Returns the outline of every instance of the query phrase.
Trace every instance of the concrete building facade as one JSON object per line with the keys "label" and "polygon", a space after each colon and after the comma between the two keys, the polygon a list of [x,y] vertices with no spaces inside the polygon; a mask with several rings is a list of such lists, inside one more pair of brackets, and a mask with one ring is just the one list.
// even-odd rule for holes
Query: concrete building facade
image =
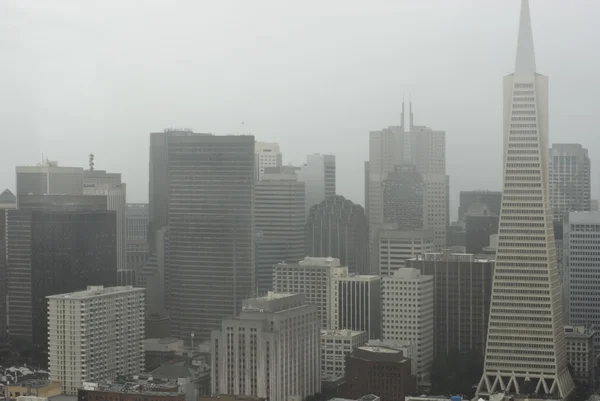
{"label": "concrete building facade", "polygon": [[412,373],[417,375],[418,382],[422,384],[429,383],[434,354],[434,293],[433,276],[422,275],[417,269],[403,268],[396,271],[390,276],[382,278],[382,340],[405,341],[416,344],[417,371]]}
{"label": "concrete building facade", "polygon": [[557,270],[551,205],[548,184],[548,129],[549,125],[548,102],[548,79],[536,71],[533,37],[528,0],[522,0],[515,72],[504,78],[504,142],[503,191],[487,341],[483,374],[477,389],[478,396],[500,393],[529,393],[533,391],[560,399],[567,399],[575,387],[567,363],[560,278]]}
{"label": "concrete building facade", "polygon": [[334,155],[311,154],[307,156],[307,163],[301,166],[297,173],[298,180],[305,183],[306,197],[306,207],[305,214],[308,215],[311,208],[315,205],[319,204],[336,194],[336,164]]}
{"label": "concrete building facade", "polygon": [[307,303],[317,305],[317,313],[320,319],[322,328],[327,329],[333,328],[332,323],[331,309],[334,303],[333,290],[334,277],[344,276],[348,275],[348,267],[341,265],[339,259],[334,258],[310,257],[305,257],[304,259],[295,264],[279,263],[274,267],[273,278],[273,283],[274,291],[280,293],[301,293],[305,295]]}
{"label": "concrete building facade", "polygon": [[407,260],[422,254],[433,252],[434,248],[433,230],[429,229],[425,230],[416,230],[408,231],[398,230],[396,225],[389,225],[386,223],[381,230],[377,231],[378,253],[375,255],[377,260],[372,263],[378,267],[374,273],[383,276],[393,275],[394,271],[405,267]]}
{"label": "concrete building facade", "polygon": [[583,326],[575,326],[567,325],[564,327],[566,342],[568,363],[572,367],[574,380],[588,384],[590,388],[594,388],[597,366],[597,351],[594,343],[595,331],[589,327]]}
{"label": "concrete building facade", "polygon": [[274,401],[286,401],[295,397],[301,400],[320,391],[320,322],[316,306],[307,304],[304,294],[286,294],[270,292],[267,296],[244,300],[240,316],[232,319],[224,319],[220,330],[213,330],[211,337],[211,350],[212,394],[222,394],[257,397]]}
{"label": "concrete building facade", "polygon": [[363,331],[343,330],[321,330],[321,373],[322,377],[335,377],[344,376],[345,372],[346,357],[357,347],[365,345],[368,340],[368,333]]}
{"label": "concrete building facade", "polygon": [[88,286],[87,290],[57,295],[48,296],[48,326],[50,379],[61,383],[66,394],[75,395],[84,382],[97,382],[103,380],[115,380],[118,375],[138,374],[144,371],[144,289],[129,287],[119,287]]}
{"label": "concrete building facade", "polygon": [[363,331],[367,332],[370,339],[381,339],[381,313],[382,309],[381,290],[381,277],[370,275],[361,275],[351,274],[335,276],[332,282],[332,296],[333,300],[330,315],[332,319],[332,328],[338,330],[347,329],[357,331]]}
{"label": "concrete building facade", "polygon": [[57,194],[64,195],[83,195],[84,169],[77,167],[63,167],[58,165],[58,162],[46,160],[37,166],[20,166],[16,167],[16,188],[17,202],[19,206],[19,196],[28,194],[35,195]]}
{"label": "concrete building facade", "polygon": [[271,167],[272,168],[277,168],[282,166],[282,155],[278,143],[255,142],[255,144],[255,181],[258,182],[262,180],[262,176],[265,171],[265,168]]}
{"label": "concrete building facade", "polygon": [[554,219],[561,220],[569,212],[578,212],[590,211],[591,203],[591,169],[590,160],[587,149],[578,144],[553,144],[549,151],[548,165],[549,177],[549,184],[550,198]]}
{"label": "concrete building facade", "polygon": [[259,295],[273,290],[273,266],[280,262],[293,263],[300,261],[305,255],[304,251],[305,229],[305,183],[298,181],[294,167],[267,167],[263,169],[261,181],[256,183],[255,194],[256,262],[256,287]]}

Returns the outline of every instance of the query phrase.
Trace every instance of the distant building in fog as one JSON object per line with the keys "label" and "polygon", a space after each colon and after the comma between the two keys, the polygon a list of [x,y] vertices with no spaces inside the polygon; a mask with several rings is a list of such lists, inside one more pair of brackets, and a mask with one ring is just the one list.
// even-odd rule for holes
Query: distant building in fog
{"label": "distant building in fog", "polygon": [[487,206],[488,214],[499,216],[501,207],[502,191],[474,190],[472,191],[461,191],[459,197],[459,220],[464,220],[464,218],[472,204],[478,203],[479,204],[483,204]]}
{"label": "distant building in fog", "polygon": [[77,167],[60,167],[56,161],[46,161],[41,164],[36,166],[20,166],[16,167],[16,176],[17,200],[18,204],[20,195],[43,195],[47,194],[64,195],[83,195],[84,169]]}
{"label": "distant building in fog", "polygon": [[363,207],[352,202],[339,195],[335,195],[317,205],[312,206],[306,223],[305,240],[305,255],[319,257],[330,257],[339,258],[342,264],[347,265],[350,271],[363,274],[369,273],[368,246],[368,233],[367,222]]}
{"label": "distant building in fog", "polygon": [[12,209],[16,208],[16,196],[9,190],[7,189],[0,193],[0,209]]}
{"label": "distant building in fog", "polygon": [[138,270],[142,268],[148,257],[149,250],[148,241],[149,213],[149,209],[148,204],[142,203],[128,203],[126,216],[127,220],[127,268],[133,270]]}
{"label": "distant building in fog", "polygon": [[579,212],[590,211],[591,203],[591,175],[590,160],[588,154],[588,150],[579,144],[553,144],[549,151],[548,168],[549,172],[548,177],[549,181],[550,199],[553,213],[555,219],[560,220],[569,212]]}
{"label": "distant building in fog", "polygon": [[404,231],[409,230],[423,230],[424,186],[422,178],[413,165],[394,166],[394,171],[388,173],[387,179],[383,181],[383,213],[384,223],[396,223],[399,229]]}
{"label": "distant building in fog", "polygon": [[255,181],[260,181],[265,170],[265,168],[270,167],[276,168],[282,166],[282,155],[278,143],[257,142],[255,144]]}
{"label": "distant building in fog", "polygon": [[484,203],[475,202],[471,203],[464,216],[465,232],[465,239],[466,253],[473,254],[478,254],[483,252],[484,248],[490,246],[490,236],[498,233],[499,216],[492,213],[488,205]]}
{"label": "distant building in fog", "polygon": [[236,314],[240,308],[242,300],[252,295],[255,288],[255,250],[254,207],[255,141],[253,136],[235,135],[222,136],[194,133],[189,130],[167,130],[163,132],[150,134],[150,225],[148,243],[154,253],[156,231],[169,226],[169,261],[165,269],[166,281],[166,302],[171,318],[172,336],[189,339],[192,332],[198,341],[209,340],[210,330],[219,326],[222,318]]}
{"label": "distant building in fog", "polygon": [[274,265],[280,262],[296,263],[304,258],[305,254],[304,244],[305,238],[305,183],[298,181],[295,167],[283,166],[285,167],[266,167],[263,172],[261,181],[256,183],[255,192],[255,205],[256,255],[256,285],[258,294],[263,294],[273,289],[272,281]]}
{"label": "distant building in fog", "polygon": [[297,172],[298,180],[305,183],[306,197],[306,214],[308,214],[313,205],[317,205],[336,194],[336,163],[334,155],[311,154],[307,156],[307,162],[301,166],[299,171]]}

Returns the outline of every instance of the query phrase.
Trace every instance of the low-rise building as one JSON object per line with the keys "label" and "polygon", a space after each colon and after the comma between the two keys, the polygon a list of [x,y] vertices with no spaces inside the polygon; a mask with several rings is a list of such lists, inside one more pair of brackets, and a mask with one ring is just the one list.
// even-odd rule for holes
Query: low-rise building
{"label": "low-rise building", "polygon": [[364,331],[342,330],[321,330],[321,379],[325,376],[329,377],[334,376],[343,376],[345,372],[345,362],[346,356],[352,352],[356,348],[365,344],[368,339],[368,333]]}
{"label": "low-rise building", "polygon": [[6,387],[6,392],[9,400],[15,400],[21,396],[32,396],[36,397],[49,398],[64,393],[60,382],[53,381],[42,379],[28,379],[12,384],[8,384]]}
{"label": "low-rise building", "polygon": [[78,401],[137,401],[141,400],[148,401],[186,401],[186,395],[180,388],[176,381],[142,379],[130,377],[125,380],[120,380],[116,383],[84,383],[82,388],[78,390]]}
{"label": "low-rise building", "polygon": [[596,361],[594,349],[594,343],[595,331],[585,326],[572,326],[568,325],[564,326],[567,354],[567,359],[569,364],[572,368],[573,380],[583,382],[592,384],[595,376]]}

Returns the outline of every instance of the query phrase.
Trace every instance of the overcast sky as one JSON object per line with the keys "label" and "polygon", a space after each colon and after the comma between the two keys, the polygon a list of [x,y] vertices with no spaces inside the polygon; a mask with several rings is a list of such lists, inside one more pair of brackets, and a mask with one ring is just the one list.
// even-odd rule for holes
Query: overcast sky
{"label": "overcast sky", "polygon": [[[337,158],[338,193],[362,204],[364,200],[364,162],[368,156],[368,132],[399,123],[402,98],[412,94],[415,123],[447,131],[447,169],[450,176],[452,218],[456,216],[459,190],[501,188],[502,77],[514,69],[520,0],[303,0],[179,0],[0,0],[0,187],[14,188],[14,166],[39,163],[43,154],[65,166],[86,166],[89,152],[96,154],[96,168],[123,173],[130,203],[148,201],[148,133],[170,127],[191,127],[197,132],[254,134],[258,141],[279,141],[286,163],[300,164],[308,153],[334,153]],[[550,77],[550,142],[580,142],[590,150],[593,174],[592,195],[598,195],[598,120],[600,73],[600,30],[598,26],[599,0],[530,0],[538,71]]]}

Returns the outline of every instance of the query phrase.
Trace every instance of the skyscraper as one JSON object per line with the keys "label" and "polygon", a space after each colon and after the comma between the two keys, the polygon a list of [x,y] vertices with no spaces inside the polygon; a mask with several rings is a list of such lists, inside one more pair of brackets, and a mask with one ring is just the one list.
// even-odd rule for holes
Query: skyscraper
{"label": "skyscraper", "polygon": [[388,173],[387,179],[383,181],[383,219],[385,223],[396,223],[399,230],[421,230],[423,226],[424,188],[422,179],[414,165],[402,165],[400,166],[395,166],[393,172]]}
{"label": "skyscraper", "polygon": [[502,193],[501,191],[473,190],[475,191],[461,191],[459,197],[459,205],[458,216],[459,220],[464,220],[464,218],[472,204],[482,204],[487,206],[488,214],[497,216],[500,214]]}
{"label": "skyscraper", "polygon": [[274,143],[256,142],[255,147],[255,181],[259,181],[262,179],[262,175],[267,167],[272,167],[276,168],[282,166],[282,155],[278,144]]}
{"label": "skyscraper", "polygon": [[221,394],[249,396],[276,401],[287,401],[297,396],[301,401],[321,390],[320,373],[320,324],[315,305],[307,304],[304,294],[288,294],[269,292],[266,296],[244,300],[239,317],[223,319],[220,330],[213,330],[211,336],[212,394]]}
{"label": "skyscraper", "polygon": [[222,318],[236,314],[240,308],[242,300],[253,294],[255,280],[254,179],[254,136],[219,136],[182,131],[168,131],[151,134],[150,153],[150,215],[149,246],[156,248],[156,230],[169,226],[169,262],[164,271],[167,277],[166,302],[171,318],[172,335],[187,340],[193,332],[198,340],[210,339],[210,330],[219,326]]}
{"label": "skyscraper", "polygon": [[284,166],[286,167],[266,167],[263,171],[261,181],[256,183],[255,194],[256,263],[256,286],[259,295],[272,290],[273,266],[280,262],[296,263],[304,258],[305,194],[305,183],[297,180],[294,167]]}
{"label": "skyscraper", "polygon": [[496,263],[494,274],[488,333],[483,376],[476,392],[481,395],[496,393],[532,393],[551,394],[562,400],[569,396],[574,387],[567,363],[560,281],[557,270],[553,228],[553,219],[550,202],[548,184],[548,79],[536,71],[533,39],[528,0],[522,1],[515,72],[504,79],[504,178]]}
{"label": "skyscraper", "polygon": [[[564,249],[563,258],[564,266],[563,281],[565,322],[572,325],[580,325],[592,327],[600,327],[600,289],[597,284],[600,280],[600,212],[568,212],[564,220],[563,243]],[[594,339],[596,349],[600,350],[600,335]]]}
{"label": "skyscraper", "polygon": [[127,223],[127,269],[138,270],[142,268],[148,257],[149,248],[148,242],[149,209],[148,204],[140,203],[127,204],[127,211],[126,215]]}
{"label": "skyscraper", "polygon": [[305,183],[306,197],[306,214],[308,214],[312,206],[319,204],[330,197],[336,194],[336,164],[334,155],[311,154],[307,156],[307,162],[301,166],[299,171],[297,172],[298,180]]}
{"label": "skyscraper", "polygon": [[590,211],[591,203],[591,175],[590,160],[588,154],[588,150],[579,144],[553,144],[549,151],[549,157],[548,161],[549,169],[549,182],[550,198],[554,219],[561,220],[569,212],[581,212]]}
{"label": "skyscraper", "polygon": [[88,286],[87,289],[75,292],[48,296],[48,310],[49,366],[51,380],[60,382],[66,394],[75,395],[84,382],[96,382],[100,380],[115,380],[118,375],[135,375],[144,371],[144,289],[130,287],[118,287]]}
{"label": "skyscraper", "polygon": [[16,167],[16,172],[17,202],[19,203],[19,196],[28,194],[35,195],[55,194],[66,195],[83,195],[83,190],[84,172],[83,168],[75,167],[64,167],[58,166],[58,162],[47,160],[36,166],[20,166]]}
{"label": "skyscraper", "polygon": [[365,274],[369,274],[368,233],[367,222],[363,207],[352,202],[339,195],[334,195],[316,205],[312,206],[306,222],[305,241],[305,255],[319,257],[330,257],[339,258],[342,264],[347,265],[350,272]]}
{"label": "skyscraper", "polygon": [[341,275],[333,277],[332,286],[332,309],[330,313],[332,320],[332,328],[337,330],[346,329],[368,332],[370,339],[381,339],[381,277],[372,275],[366,275],[350,274],[348,275]]}
{"label": "skyscraper", "polygon": [[433,235],[433,230],[429,229],[425,230],[417,230],[405,231],[397,230],[397,225],[388,226],[388,223],[384,223],[383,228],[377,232],[376,240],[378,244],[377,253],[372,260],[371,270],[373,274],[384,276],[392,275],[394,271],[404,267],[406,260],[421,254],[433,252],[434,248]]}

